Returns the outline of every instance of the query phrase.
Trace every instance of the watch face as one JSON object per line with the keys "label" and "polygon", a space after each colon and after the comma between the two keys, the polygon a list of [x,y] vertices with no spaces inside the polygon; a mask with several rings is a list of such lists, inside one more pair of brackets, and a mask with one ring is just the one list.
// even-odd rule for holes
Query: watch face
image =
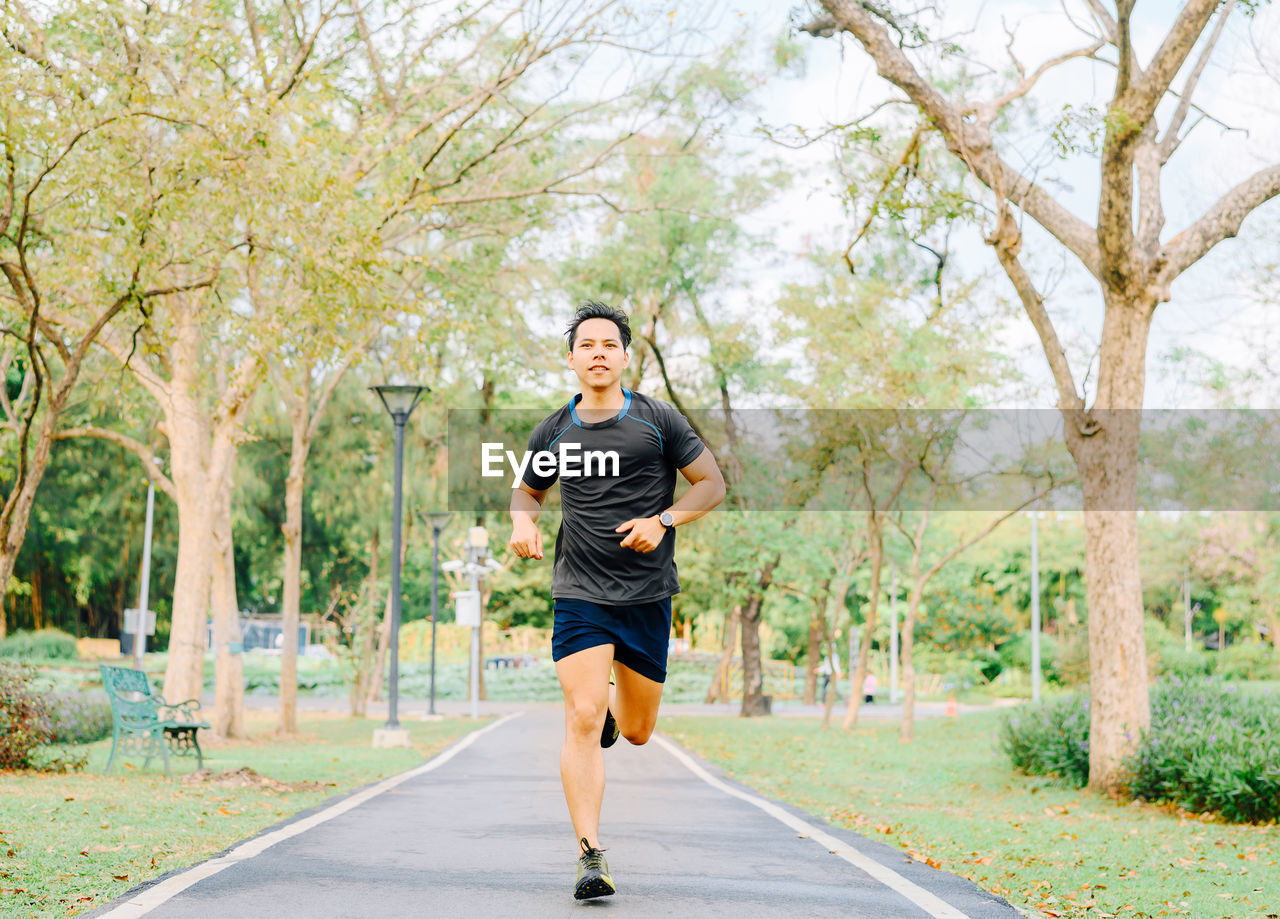
{"label": "watch face", "polygon": [[660,523],[667,527],[671,527],[674,522],[673,516],[668,512],[664,512],[659,515]]}

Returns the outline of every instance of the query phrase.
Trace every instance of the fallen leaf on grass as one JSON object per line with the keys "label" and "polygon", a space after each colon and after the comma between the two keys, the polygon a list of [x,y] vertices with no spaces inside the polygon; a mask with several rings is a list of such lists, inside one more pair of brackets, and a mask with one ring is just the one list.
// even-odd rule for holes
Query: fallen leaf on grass
{"label": "fallen leaf on grass", "polygon": [[122,881],[128,881],[129,877],[128,873],[123,875],[111,875],[115,880]]}

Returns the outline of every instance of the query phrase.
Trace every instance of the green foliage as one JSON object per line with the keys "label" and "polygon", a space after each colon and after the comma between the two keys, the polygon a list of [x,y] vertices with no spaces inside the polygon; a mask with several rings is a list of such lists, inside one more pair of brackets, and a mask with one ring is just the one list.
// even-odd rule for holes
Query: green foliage
{"label": "green foliage", "polygon": [[51,696],[50,723],[53,743],[64,744],[81,744],[90,743],[111,735],[113,729],[110,701],[103,694],[91,695],[63,694]]}
{"label": "green foliage", "polygon": [[981,648],[974,651],[974,659],[978,673],[985,682],[991,682],[999,676],[1003,669],[1003,661],[1000,654],[994,650],[986,648]]}
{"label": "green foliage", "polygon": [[1050,700],[1035,706],[1023,706],[1002,723],[1000,731],[1000,745],[1015,769],[1029,775],[1051,776],[1064,784],[1080,787],[1087,784],[1089,769],[1089,703],[1087,698],[1073,695]]}
{"label": "green foliage", "polygon": [[75,637],[54,627],[31,631],[17,631],[0,640],[0,658],[74,659],[78,657]]}
{"label": "green foliage", "polygon": [[[1195,812],[1217,813],[1229,821],[1262,823],[1280,820],[1280,694],[1246,694],[1218,679],[1170,677],[1157,682],[1151,697],[1151,726],[1140,739],[1138,748],[1127,764],[1131,776],[1126,793],[1133,798],[1174,804]],[[1026,774],[1052,776],[1067,785],[1083,786],[1088,783],[1089,703],[1085,696],[1075,695],[1021,708],[1003,722],[1000,735],[1001,747],[1015,768]]]}
{"label": "green foliage", "polygon": [[1152,724],[1130,766],[1133,772],[1129,787],[1130,795],[1147,800],[1173,803],[1192,811],[1218,813],[1229,821],[1262,823],[1280,820],[1280,694],[1244,695],[1233,685],[1214,679],[1186,681],[1172,678],[1157,685],[1152,695]]}
{"label": "green foliage", "polygon": [[1206,676],[1211,672],[1213,664],[1213,656],[1202,648],[1194,647],[1190,650],[1178,645],[1166,645],[1158,651],[1156,672],[1161,676],[1174,677],[1184,680]]}
{"label": "green foliage", "polygon": [[1277,652],[1274,647],[1260,642],[1244,642],[1230,645],[1212,655],[1213,670],[1219,676],[1227,680],[1249,680],[1272,679],[1280,677],[1280,669],[1277,665]]}
{"label": "green foliage", "polygon": [[[999,647],[999,655],[1005,669],[1017,669],[1030,674],[1031,667],[1031,636],[1028,631],[1016,635]],[[1051,683],[1061,683],[1061,676],[1057,667],[1059,648],[1058,639],[1050,634],[1042,633],[1040,637],[1040,654],[1041,672],[1045,680]]]}
{"label": "green foliage", "polygon": [[36,671],[31,665],[0,659],[0,769],[29,769],[35,766],[33,755],[38,748],[53,741],[53,703],[50,697],[36,686]]}

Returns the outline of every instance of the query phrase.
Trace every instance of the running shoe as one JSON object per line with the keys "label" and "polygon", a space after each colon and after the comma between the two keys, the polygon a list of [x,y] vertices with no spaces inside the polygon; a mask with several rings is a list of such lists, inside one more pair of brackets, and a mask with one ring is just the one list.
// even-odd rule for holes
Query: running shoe
{"label": "running shoe", "polygon": [[603,849],[590,847],[587,840],[584,836],[579,842],[583,852],[578,861],[577,879],[574,890],[574,898],[578,900],[597,898],[612,895],[617,891],[608,872],[608,865],[603,855]]}
{"label": "running shoe", "polygon": [[620,730],[610,710],[607,709],[602,731],[600,743],[602,748],[607,748],[612,746],[617,740],[620,735]]}

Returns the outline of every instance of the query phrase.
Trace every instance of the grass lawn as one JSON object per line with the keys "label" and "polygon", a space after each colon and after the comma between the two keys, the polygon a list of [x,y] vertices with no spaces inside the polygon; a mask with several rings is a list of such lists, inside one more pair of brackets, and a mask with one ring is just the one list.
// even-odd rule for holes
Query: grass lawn
{"label": "grass lawn", "polygon": [[1015,775],[997,747],[996,736],[1002,713],[989,712],[919,722],[913,745],[899,743],[896,723],[867,725],[846,733],[837,726],[823,732],[819,719],[782,718],[676,717],[664,719],[659,728],[746,784],[847,828],[902,847],[913,857],[962,876],[1024,908],[1052,917],[1277,917],[1280,913],[1280,827],[1226,824],[1147,804],[1119,804],[1085,790],[1057,788],[1042,779]]}
{"label": "grass lawn", "polygon": [[202,737],[206,768],[216,774],[245,767],[277,783],[253,781],[226,786],[209,782],[183,782],[194,769],[194,759],[174,758],[172,779],[167,779],[155,759],[144,773],[140,760],[129,760],[111,776],[97,774],[107,762],[111,739],[80,748],[90,755],[86,772],[63,775],[0,772],[0,917],[65,917],[97,907],[146,880],[205,859],[260,830],[324,800],[416,766],[485,721],[450,719],[434,722],[401,722],[410,732],[413,748],[372,749],[372,733],[383,721],[332,716],[300,717],[300,736],[286,741],[273,737],[276,712],[245,712],[249,740],[215,743]]}

